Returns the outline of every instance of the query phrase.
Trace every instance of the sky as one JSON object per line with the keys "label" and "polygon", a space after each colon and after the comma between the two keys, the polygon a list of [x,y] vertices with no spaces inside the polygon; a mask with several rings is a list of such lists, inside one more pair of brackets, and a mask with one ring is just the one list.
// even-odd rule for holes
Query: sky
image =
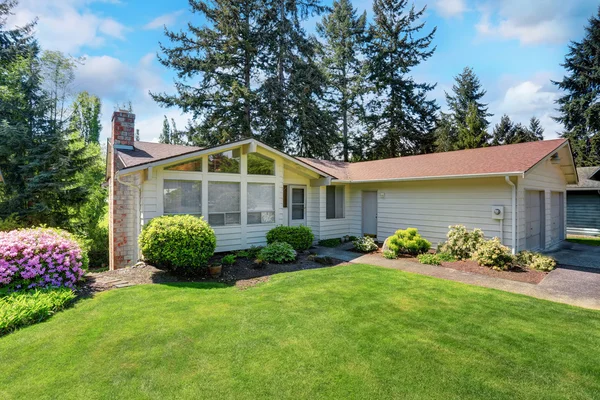
{"label": "sky", "polygon": [[[414,80],[438,84],[430,96],[436,99],[443,110],[447,108],[444,93],[451,90],[455,77],[466,66],[473,68],[487,93],[483,99],[489,106],[492,124],[496,124],[504,113],[517,122],[527,123],[532,116],[539,117],[545,130],[545,139],[556,138],[562,129],[551,117],[557,115],[555,101],[561,94],[550,80],[561,80],[565,72],[561,66],[571,40],[581,40],[588,19],[597,13],[598,0],[414,0],[417,7],[428,6],[425,17],[426,29],[438,28],[433,44],[438,48],[433,56],[413,71]],[[44,50],[59,50],[74,57],[85,57],[85,62],[77,68],[74,91],[86,90],[102,98],[102,140],[110,135],[110,118],[117,105],[131,102],[142,141],[158,141],[164,115],[175,120],[179,127],[185,127],[188,117],[175,108],[163,109],[150,98],[149,91],[174,93],[174,74],[158,62],[159,42],[168,43],[164,35],[164,25],[171,30],[185,29],[187,23],[202,24],[202,18],[192,14],[187,0],[21,0],[10,22],[15,25],[22,25],[37,18],[36,37]],[[372,0],[353,0],[354,6],[372,19]],[[316,23],[321,17],[314,17],[305,22],[307,33],[314,33]],[[323,0],[323,4],[331,4],[331,0]]]}

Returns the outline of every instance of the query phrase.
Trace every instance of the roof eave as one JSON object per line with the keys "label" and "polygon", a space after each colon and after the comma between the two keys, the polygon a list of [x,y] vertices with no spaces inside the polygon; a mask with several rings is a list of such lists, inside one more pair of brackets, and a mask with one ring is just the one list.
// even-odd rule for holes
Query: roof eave
{"label": "roof eave", "polygon": [[374,183],[397,182],[411,181],[434,180],[459,179],[480,178],[491,178],[507,176],[521,176],[525,173],[522,171],[513,171],[511,172],[504,172],[480,174],[465,174],[453,175],[433,176],[417,177],[395,178],[372,179],[364,180],[343,180],[335,179],[335,182],[342,183]]}

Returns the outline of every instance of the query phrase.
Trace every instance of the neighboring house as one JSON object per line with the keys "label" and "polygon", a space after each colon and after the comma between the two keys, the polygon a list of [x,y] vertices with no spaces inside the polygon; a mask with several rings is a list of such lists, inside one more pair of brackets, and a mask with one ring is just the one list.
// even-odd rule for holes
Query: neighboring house
{"label": "neighboring house", "polygon": [[134,141],[134,114],[117,111],[113,116],[113,134],[108,147],[108,180],[110,191],[110,267],[118,268],[135,263],[139,256],[137,238],[142,226],[152,218],[166,214],[185,214],[202,215],[214,228],[217,238],[217,251],[235,250],[265,244],[265,234],[276,225],[306,225],[312,228],[316,240],[369,234],[381,241],[401,228],[413,227],[434,244],[444,241],[449,225],[462,224],[483,229],[487,237],[497,236],[514,250],[548,248],[565,238],[565,185],[578,182],[570,147],[564,139],[354,163],[295,158],[252,139],[208,148],[169,145]]}
{"label": "neighboring house", "polygon": [[567,231],[569,234],[582,235],[600,235],[600,167],[583,167],[577,168],[579,179],[578,184],[571,184],[567,186]]}

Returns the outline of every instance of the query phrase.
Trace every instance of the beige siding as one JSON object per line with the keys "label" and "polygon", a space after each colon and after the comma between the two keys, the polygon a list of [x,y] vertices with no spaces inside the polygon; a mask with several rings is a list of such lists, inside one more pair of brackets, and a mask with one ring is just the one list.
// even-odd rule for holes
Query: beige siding
{"label": "beige siding", "polygon": [[[545,208],[545,247],[547,248],[556,245],[559,241],[556,235],[553,235],[551,231],[553,225],[552,220],[551,192],[561,192],[566,200],[566,179],[559,165],[552,164],[550,160],[546,160],[539,164],[526,174],[524,178],[520,177],[518,182],[517,197],[518,210],[516,215],[521,216],[518,220],[518,249],[522,250],[526,248],[526,244],[525,240],[526,234],[525,201],[525,190],[535,190],[544,192]],[[566,220],[562,223],[562,227],[566,226]],[[562,214],[566,218],[566,211]],[[566,204],[565,200],[562,204]]]}
{"label": "beige siding", "polygon": [[492,206],[504,206],[503,243],[510,246],[511,226],[511,193],[510,188],[503,178],[480,179],[440,180],[370,184],[355,184],[350,187],[350,203],[348,207],[349,233],[357,236],[362,234],[362,190],[378,190],[378,240],[383,240],[398,229],[415,228],[434,245],[444,241],[450,225],[463,224],[470,229],[477,227],[483,229],[487,237],[501,236],[500,222],[492,218]]}
{"label": "beige siding", "polygon": [[319,235],[319,239],[339,238],[350,234],[350,224],[352,220],[349,215],[350,199],[350,194],[349,185],[344,185],[344,218],[326,219],[326,186],[314,189],[318,189],[320,199],[319,204],[319,218],[320,222]]}

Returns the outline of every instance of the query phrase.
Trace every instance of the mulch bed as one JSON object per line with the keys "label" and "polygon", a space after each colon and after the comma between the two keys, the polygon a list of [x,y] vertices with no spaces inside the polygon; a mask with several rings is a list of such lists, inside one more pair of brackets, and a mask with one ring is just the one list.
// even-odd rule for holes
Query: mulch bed
{"label": "mulch bed", "polygon": [[542,271],[523,269],[518,267],[508,271],[497,271],[487,267],[483,267],[477,264],[477,262],[470,260],[465,261],[447,262],[442,262],[441,266],[447,268],[468,272],[476,273],[495,277],[505,279],[535,284],[539,284],[548,273]]}
{"label": "mulch bed", "polygon": [[[328,265],[324,265],[313,260],[309,252],[299,253],[296,262],[285,264],[269,264],[256,269],[252,259],[238,258],[233,266],[222,265],[222,276],[213,279],[208,273],[208,269],[200,271],[197,275],[189,276],[178,276],[143,263],[139,263],[134,266],[111,271],[105,271],[97,273],[91,272],[86,275],[89,279],[81,286],[78,291],[82,297],[90,296],[94,293],[114,288],[102,282],[111,279],[118,279],[134,285],[139,284],[186,282],[216,282],[234,285],[242,290],[262,282],[268,281],[271,275],[279,273],[299,271],[327,267],[345,263],[340,260],[332,259]],[[219,261],[226,253],[221,254],[215,254],[211,262]]]}

